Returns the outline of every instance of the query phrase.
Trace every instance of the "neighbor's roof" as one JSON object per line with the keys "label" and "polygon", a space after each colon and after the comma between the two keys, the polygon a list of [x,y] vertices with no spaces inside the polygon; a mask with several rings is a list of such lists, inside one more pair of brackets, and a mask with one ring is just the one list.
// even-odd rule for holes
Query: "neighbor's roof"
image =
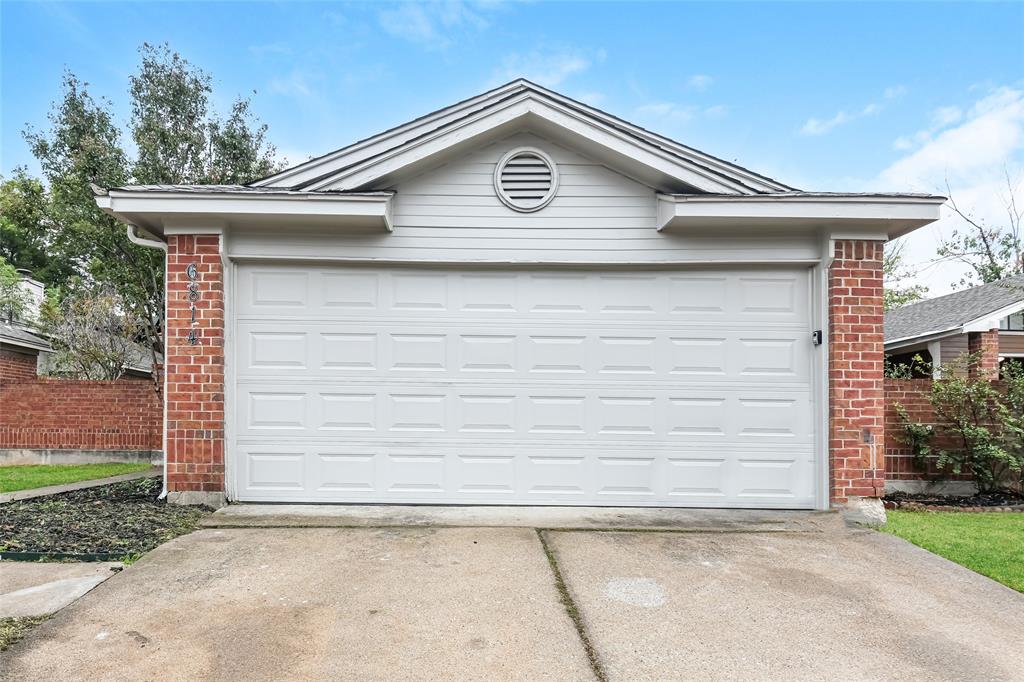
{"label": "neighbor's roof", "polygon": [[[11,346],[39,351],[52,351],[52,345],[47,338],[28,331],[22,327],[5,322],[0,322],[0,345]],[[133,344],[129,349],[128,366],[129,370],[147,374],[151,374],[153,370],[153,355],[151,351],[140,344]],[[162,361],[162,357],[158,354],[156,358],[158,362]]]}
{"label": "neighbor's roof", "polygon": [[884,320],[886,344],[898,342],[905,346],[918,339],[949,333],[959,333],[964,326],[1019,303],[1024,307],[1024,275],[1022,275],[911,304],[886,312]]}
{"label": "neighbor's roof", "polygon": [[2,322],[0,325],[0,344],[14,346],[36,350],[49,350],[51,346],[48,340],[42,337],[29,332],[21,327]]}

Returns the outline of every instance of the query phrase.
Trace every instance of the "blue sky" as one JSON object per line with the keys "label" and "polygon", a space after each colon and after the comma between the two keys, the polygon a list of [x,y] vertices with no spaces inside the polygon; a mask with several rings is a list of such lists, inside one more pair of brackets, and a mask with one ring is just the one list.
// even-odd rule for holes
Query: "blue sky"
{"label": "blue sky", "polygon": [[[138,44],[164,41],[215,77],[216,104],[222,112],[236,95],[254,92],[253,108],[270,127],[270,138],[290,161],[302,161],[521,75],[698,148],[804,189],[942,191],[947,177],[959,201],[994,219],[999,215],[1003,168],[1019,179],[1024,156],[1024,3],[738,3],[547,3],[454,1],[430,3],[85,3],[2,3],[2,127],[0,173],[21,165],[37,170],[20,133],[27,123],[42,127],[66,67],[90,83],[93,94],[109,97],[123,121],[127,114],[128,78],[136,65]],[[954,226],[948,219],[911,237],[907,254],[924,266],[920,278],[943,294],[957,268],[930,265],[936,237]]]}

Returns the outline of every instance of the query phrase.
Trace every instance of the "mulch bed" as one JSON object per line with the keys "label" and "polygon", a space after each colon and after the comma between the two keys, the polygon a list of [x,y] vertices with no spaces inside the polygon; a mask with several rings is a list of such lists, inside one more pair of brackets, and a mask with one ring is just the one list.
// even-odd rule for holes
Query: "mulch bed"
{"label": "mulch bed", "polygon": [[191,532],[210,509],[172,505],[157,499],[162,485],[159,478],[145,478],[0,505],[0,559],[95,560],[132,559],[175,537]]}
{"label": "mulch bed", "polygon": [[886,508],[914,511],[997,512],[1024,512],[1024,495],[1013,492],[1004,492],[963,496],[949,496],[921,493],[914,494],[902,492],[895,492],[882,498]]}

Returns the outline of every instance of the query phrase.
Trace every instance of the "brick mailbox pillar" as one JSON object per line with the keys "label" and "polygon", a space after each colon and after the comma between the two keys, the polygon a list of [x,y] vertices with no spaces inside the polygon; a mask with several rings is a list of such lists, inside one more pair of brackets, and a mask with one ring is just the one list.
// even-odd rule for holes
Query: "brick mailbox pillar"
{"label": "brick mailbox pillar", "polygon": [[166,432],[167,480],[170,501],[185,504],[222,505],[225,499],[224,374],[224,287],[219,235],[173,235],[168,237],[166,349],[167,376],[165,394],[167,415]]}
{"label": "brick mailbox pillar", "polygon": [[876,497],[884,494],[884,383],[883,283],[882,266],[884,241],[843,240],[836,242],[834,260],[828,274],[829,350],[829,406],[830,496],[832,504],[843,504],[853,497]]}

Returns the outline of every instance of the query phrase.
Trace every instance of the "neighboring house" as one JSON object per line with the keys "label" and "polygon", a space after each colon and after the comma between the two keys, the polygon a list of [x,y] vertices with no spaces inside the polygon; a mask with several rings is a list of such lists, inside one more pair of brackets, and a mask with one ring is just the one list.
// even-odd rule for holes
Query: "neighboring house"
{"label": "neighboring house", "polygon": [[890,363],[911,365],[916,355],[935,368],[935,373],[940,375],[942,366],[954,365],[965,353],[984,352],[984,356],[979,364],[991,370],[1007,359],[1024,359],[1024,276],[1016,276],[992,283],[974,287],[943,296],[914,303],[887,312],[885,316],[885,352]]}
{"label": "neighboring house", "polygon": [[[39,318],[45,295],[45,284],[32,278],[28,270],[18,269],[21,279],[18,285],[26,294],[26,308],[18,320],[0,320],[0,382],[14,377],[29,378],[38,375],[61,375],[50,341],[30,322]],[[125,379],[151,378],[153,371],[152,353],[142,345],[133,347],[124,376]]]}
{"label": "neighboring house", "polygon": [[47,353],[52,349],[48,340],[17,325],[7,322],[0,322],[0,382],[16,380],[33,379],[38,373],[38,358],[41,353]]}
{"label": "neighboring house", "polygon": [[20,280],[16,284],[24,294],[25,306],[16,320],[7,310],[0,321],[0,382],[34,378],[38,372],[38,356],[51,350],[49,341],[33,331],[31,326],[23,321],[38,318],[44,295],[44,284],[30,277],[29,271],[19,269]]}
{"label": "neighboring house", "polygon": [[938,219],[942,196],[805,192],[665,138],[529,82],[518,80],[245,186],[129,186],[97,191],[97,205],[127,223],[132,240],[168,250],[166,425],[167,483],[173,501],[215,503],[225,500],[305,502],[824,508],[883,491],[882,252],[884,242]]}

